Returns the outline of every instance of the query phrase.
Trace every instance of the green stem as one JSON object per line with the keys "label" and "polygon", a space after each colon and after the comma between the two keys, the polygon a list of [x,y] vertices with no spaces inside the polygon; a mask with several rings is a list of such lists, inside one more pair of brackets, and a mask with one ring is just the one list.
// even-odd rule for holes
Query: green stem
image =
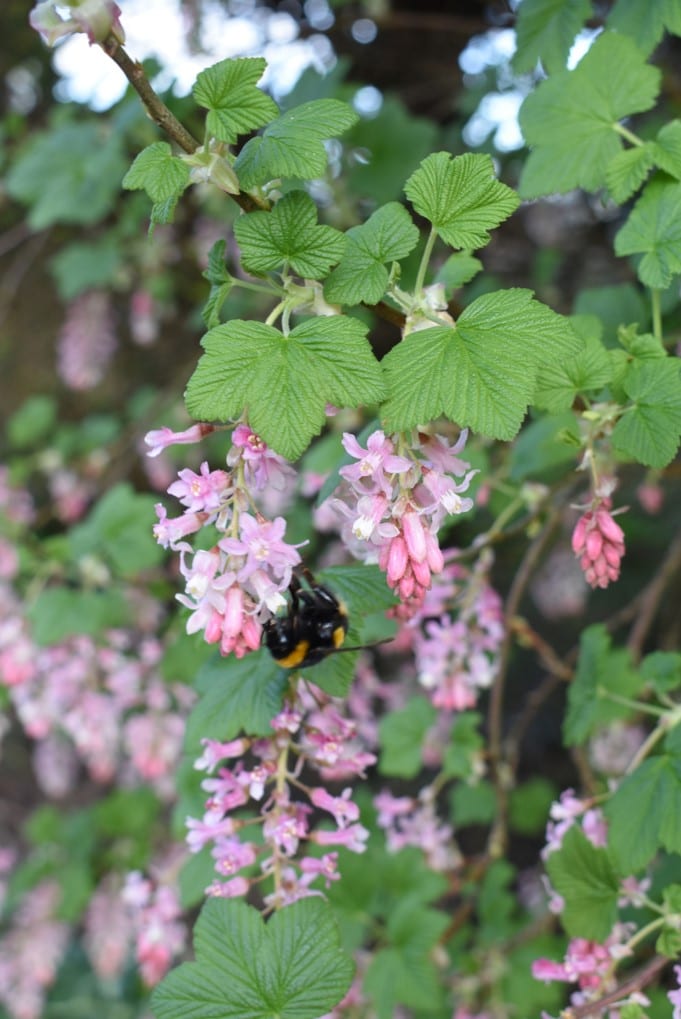
{"label": "green stem", "polygon": [[644,742],[639,748],[626,769],[626,774],[631,774],[647,756],[659,740],[666,734],[667,730],[665,726],[659,725],[650,733]]}
{"label": "green stem", "polygon": [[615,132],[619,134],[633,145],[637,147],[642,147],[644,144],[643,140],[621,124],[619,122],[612,125]]}
{"label": "green stem", "polygon": [[661,306],[661,293],[659,289],[651,289],[652,320],[653,324],[653,333],[656,339],[662,344],[662,329]]}
{"label": "green stem", "polygon": [[414,288],[414,294],[417,295],[422,291],[428,266],[437,237],[437,230],[432,225],[422,256]]}
{"label": "green stem", "polygon": [[627,948],[631,950],[651,933],[663,926],[664,926],[665,922],[664,918],[659,918],[646,925],[638,931],[632,937],[627,943]]}
{"label": "green stem", "polygon": [[279,303],[270,313],[264,323],[271,326],[277,319],[281,313],[285,310],[286,306],[286,301],[284,300]]}
{"label": "green stem", "polygon": [[284,293],[283,288],[276,286],[275,282],[270,282],[268,285],[255,283],[250,281],[239,278],[232,277],[232,285],[235,289],[237,287],[268,295],[269,297],[276,296],[278,297]]}
{"label": "green stem", "polygon": [[620,705],[641,713],[653,715],[658,718],[663,717],[666,713],[663,709],[657,708],[651,705],[636,701],[613,693],[603,687],[599,687],[597,691],[597,695]]}

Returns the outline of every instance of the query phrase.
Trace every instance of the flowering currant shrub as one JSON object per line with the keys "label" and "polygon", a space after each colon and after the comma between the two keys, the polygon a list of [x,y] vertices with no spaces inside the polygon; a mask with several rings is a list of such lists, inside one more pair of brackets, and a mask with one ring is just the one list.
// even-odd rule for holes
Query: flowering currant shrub
{"label": "flowering currant shrub", "polygon": [[[523,0],[515,15],[515,56],[505,72],[522,92],[523,159],[503,161],[456,143],[411,150],[407,113],[398,154],[391,124],[367,120],[348,85],[323,84],[320,97],[280,106],[262,85],[267,63],[257,56],[223,59],[198,73],[189,99],[162,98],[125,43],[126,10],[110,0],[40,0],[28,19],[48,47],[79,33],[124,73],[132,89],[108,129],[62,117],[11,156],[6,195],[27,207],[30,230],[77,229],[77,238],[49,262],[64,307],[54,361],[61,386],[87,400],[106,386],[126,334],[141,366],[170,335],[185,281],[174,267],[180,237],[190,235],[196,282],[187,319],[192,336],[203,318],[202,353],[163,391],[138,387],[118,412],[62,421],[56,396],[33,396],[11,416],[0,474],[0,725],[10,761],[32,769],[7,812],[22,822],[0,845],[0,1009],[11,1019],[116,1011],[120,1016],[328,1019],[679,1018],[681,966],[681,543],[677,454],[681,432],[680,299],[681,122],[665,72],[681,36],[677,6],[622,0],[600,9]],[[575,202],[606,229],[612,278],[567,300],[544,275],[560,244],[547,241],[535,288],[502,285],[495,267],[517,221],[552,238],[542,214],[578,230]],[[404,167],[399,186],[376,194],[360,171],[377,160],[389,134],[390,169]],[[130,450],[136,454],[131,481],[120,472]],[[567,60],[578,35],[585,52]]]}

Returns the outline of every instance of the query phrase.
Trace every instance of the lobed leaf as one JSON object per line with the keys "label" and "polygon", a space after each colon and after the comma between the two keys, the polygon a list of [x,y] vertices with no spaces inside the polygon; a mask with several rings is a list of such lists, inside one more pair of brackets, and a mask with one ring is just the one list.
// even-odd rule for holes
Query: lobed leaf
{"label": "lobed leaf", "polygon": [[631,669],[629,652],[625,649],[612,649],[610,637],[603,624],[594,624],[582,632],[580,643],[580,651],[576,673],[568,691],[568,705],[563,727],[564,739],[567,745],[574,745],[584,742],[595,729],[615,719],[630,717],[631,709],[623,707],[608,699],[607,691],[626,697],[634,696],[642,685],[641,677]]}
{"label": "lobed leaf", "polygon": [[286,177],[305,179],[319,177],[325,172],[327,157],[323,142],[341,134],[357,122],[358,116],[348,104],[335,99],[321,99],[307,102],[284,113],[266,128],[262,135],[249,140],[239,154],[234,167],[243,188],[251,188],[277,178]]}
{"label": "lobed leaf", "polygon": [[410,334],[382,360],[390,395],[383,408],[384,423],[389,431],[408,429],[435,419],[442,415],[459,424],[491,437],[507,440],[515,437],[534,392],[538,370],[543,365],[578,352],[582,345],[568,321],[533,299],[532,291],[514,289],[481,296],[464,310],[455,327],[437,326]]}
{"label": "lobed leaf", "polygon": [[241,249],[242,260],[245,268],[256,275],[283,267],[290,268],[300,276],[317,280],[323,278],[342,255],[345,245],[344,235],[333,227],[317,225],[317,208],[311,197],[303,191],[293,191],[281,198],[271,211],[251,213],[240,218],[234,225],[234,232]]}
{"label": "lobed leaf", "polygon": [[324,424],[326,403],[338,406],[355,406],[380,400],[384,393],[380,367],[366,339],[366,326],[353,319],[335,317],[308,319],[286,335],[263,323],[235,320],[211,330],[202,341],[205,351],[187,387],[186,401],[189,411],[198,419],[223,421],[237,418],[247,407],[249,423],[268,445],[289,459],[297,459]]}
{"label": "lobed leaf", "polygon": [[548,857],[546,867],[552,885],[565,902],[565,907],[561,914],[561,919],[567,933],[572,938],[580,937],[599,942],[603,942],[611,932],[617,917],[617,902],[620,891],[620,882],[607,849],[594,847],[578,825],[573,825],[564,837],[560,849],[551,853]]}
{"label": "lobed leaf", "polygon": [[520,124],[526,141],[532,150],[522,172],[519,190],[522,197],[527,198],[558,192],[562,193],[578,187],[593,191],[604,185],[609,164],[622,151],[622,140],[615,128],[624,117],[650,109],[654,104],[659,90],[660,74],[659,69],[648,66],[634,43],[625,36],[605,31],[599,36],[574,70],[557,73],[542,83],[525,100],[519,114]]}
{"label": "lobed leaf", "polygon": [[662,847],[671,853],[681,853],[681,760],[677,757],[664,754],[649,759],[624,778],[604,808],[609,822],[609,841],[622,871],[627,874],[642,870]]}
{"label": "lobed leaf", "polygon": [[557,359],[541,368],[538,376],[537,389],[534,400],[535,405],[556,414],[571,408],[576,397],[579,393],[599,391],[610,382],[612,375],[612,366],[606,349],[600,339],[601,329],[599,320],[593,316],[573,316],[570,320],[575,331],[584,341],[584,349],[573,358]]}
{"label": "lobed leaf", "polygon": [[627,201],[645,180],[649,171],[655,162],[655,145],[651,141],[643,145],[630,148],[622,151],[612,159],[606,170],[606,184],[615,202],[621,204]]}
{"label": "lobed leaf", "polygon": [[362,302],[376,304],[384,295],[389,277],[385,264],[406,257],[417,245],[419,234],[406,209],[397,202],[390,202],[379,209],[361,226],[351,228],[346,234],[346,248],[342,260],[326,281],[324,291],[327,301],[353,305]]}
{"label": "lobed leaf", "polygon": [[123,187],[132,190],[145,190],[154,203],[162,203],[170,199],[177,198],[188,185],[190,178],[190,171],[187,163],[178,157],[173,156],[170,146],[164,142],[156,142],[141,151],[124,177],[122,183]]}
{"label": "lobed leaf", "polygon": [[589,0],[524,0],[518,10],[516,27],[517,39],[517,49],[512,61],[515,72],[531,72],[539,61],[549,74],[565,68],[569,52],[577,34],[589,16],[591,8]]}
{"label": "lobed leaf", "polygon": [[636,41],[637,47],[646,55],[652,52],[666,30],[672,34],[681,35],[681,9],[675,0],[646,0],[645,4],[637,0],[617,0],[610,12],[607,19],[608,26],[629,36]]}
{"label": "lobed leaf", "polygon": [[273,99],[256,86],[267,66],[266,60],[260,56],[234,59],[226,59],[200,72],[193,88],[193,95],[198,105],[209,110],[206,125],[209,133],[217,139],[232,144],[241,135],[248,133],[268,123],[278,115],[279,109]]}
{"label": "lobed leaf", "polygon": [[280,910],[265,924],[258,911],[242,902],[213,899],[206,903],[195,926],[194,941],[197,961],[183,964],[168,975],[154,991],[151,1005],[157,1019],[315,1019],[335,1006],[348,990],[353,974],[354,964],[340,948],[338,930],[329,906],[319,899],[306,898]]}
{"label": "lobed leaf", "polygon": [[446,243],[458,249],[474,249],[482,247],[489,242],[489,232],[510,216],[519,204],[518,195],[496,178],[491,157],[487,155],[468,153],[453,158],[445,151],[428,156],[406,182],[404,190],[417,212],[429,220]]}
{"label": "lobed leaf", "polygon": [[623,380],[623,387],[626,394],[633,402],[617,423],[613,431],[613,445],[620,455],[630,457],[647,466],[659,469],[667,465],[676,455],[681,435],[681,364],[678,358],[656,358],[631,363]]}
{"label": "lobed leaf", "polygon": [[658,177],[649,183],[636,203],[626,222],[615,237],[615,253],[621,256],[636,254],[644,254],[637,268],[639,278],[645,285],[657,289],[663,289],[669,286],[675,274],[681,273],[681,182],[668,180]]}

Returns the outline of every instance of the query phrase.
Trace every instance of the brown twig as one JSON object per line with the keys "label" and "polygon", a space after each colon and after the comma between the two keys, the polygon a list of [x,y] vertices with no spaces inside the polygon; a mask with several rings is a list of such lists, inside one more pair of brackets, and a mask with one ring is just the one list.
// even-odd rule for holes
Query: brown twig
{"label": "brown twig", "polygon": [[670,960],[663,956],[656,956],[614,990],[595,1001],[566,1010],[561,1013],[563,1019],[584,1019],[589,1016],[601,1015],[605,1009],[624,999],[651,983],[664,968],[669,964]]}
{"label": "brown twig", "polygon": [[[186,153],[193,154],[201,145],[173,114],[153,89],[141,64],[131,58],[112,34],[100,45],[103,50],[123,72],[128,80],[139,96],[151,119]],[[253,196],[241,190],[239,193],[230,195],[245,212],[267,208],[267,204],[259,201]]]}

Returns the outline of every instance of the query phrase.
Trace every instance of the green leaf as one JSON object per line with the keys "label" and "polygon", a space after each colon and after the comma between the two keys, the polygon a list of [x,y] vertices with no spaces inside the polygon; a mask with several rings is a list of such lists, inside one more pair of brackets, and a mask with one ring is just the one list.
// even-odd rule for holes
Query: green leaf
{"label": "green leaf", "polygon": [[26,449],[46,439],[54,430],[57,419],[57,402],[54,396],[36,395],[26,399],[18,410],[14,412],[7,422],[6,428],[7,436],[12,447],[16,449]]}
{"label": "green leaf", "polygon": [[457,252],[448,257],[436,274],[435,280],[444,284],[446,291],[450,293],[472,280],[483,268],[482,262],[467,252]]}
{"label": "green leaf", "polygon": [[604,287],[587,288],[579,292],[573,309],[575,314],[589,314],[597,317],[603,329],[603,339],[607,348],[616,342],[619,329],[622,324],[638,323],[644,329],[650,320],[649,302],[645,302],[638,286],[628,283]]}
{"label": "green leaf", "polygon": [[405,192],[417,212],[431,222],[445,242],[454,248],[465,249],[477,249],[489,243],[489,232],[510,216],[519,204],[518,195],[496,178],[490,155],[468,153],[453,158],[446,151],[429,155],[405,183]]}
{"label": "green leaf", "polygon": [[479,732],[481,717],[479,713],[471,711],[464,711],[457,714],[451,730],[449,741],[443,760],[442,773],[443,777],[470,779],[475,773],[475,761],[483,746],[483,739]]}
{"label": "green leaf", "polygon": [[531,290],[514,289],[485,295],[473,302],[460,316],[455,328],[443,326],[410,333],[384,358],[383,365],[390,396],[383,408],[384,423],[388,431],[406,430],[442,416],[490,437],[508,440],[516,436],[534,392],[538,369],[543,365],[578,352],[582,345],[568,321],[533,299]]}
{"label": "green leaf", "polygon": [[625,36],[604,32],[598,38],[574,70],[557,73],[542,83],[525,100],[519,114],[520,124],[526,141],[532,150],[521,175],[520,193],[525,199],[556,192],[565,192],[577,187],[592,191],[604,185],[607,167],[622,149],[622,139],[615,129],[621,119],[653,107],[659,90],[660,74],[658,69],[646,65],[643,56],[632,41]]}
{"label": "green leaf", "polygon": [[104,130],[100,123],[67,124],[33,136],[28,148],[17,158],[6,177],[5,184],[10,195],[31,206],[27,220],[32,229],[41,230],[56,223],[94,224],[110,212],[119,196],[121,179],[125,171],[126,162],[122,152],[122,135]]}
{"label": "green leaf", "polygon": [[608,27],[628,35],[635,40],[640,51],[646,55],[652,52],[666,30],[672,34],[681,35],[681,11],[677,0],[647,0],[643,4],[635,0],[617,0],[608,16],[607,23]]}
{"label": "green leaf", "polygon": [[388,920],[386,933],[388,947],[378,949],[369,965],[363,987],[373,997],[379,1018],[392,1019],[397,1010],[395,1006],[400,1005],[410,1008],[433,1010],[442,1005],[442,988],[432,956],[435,946],[447,927],[448,919],[445,913],[423,907],[417,907],[413,901],[407,900],[400,904],[391,914]]}
{"label": "green leaf", "polygon": [[513,914],[517,907],[517,896],[514,890],[510,887],[516,878],[516,869],[509,861],[503,859],[494,861],[484,874],[480,888],[477,911],[480,925],[478,935],[482,946],[498,945],[502,944],[506,947],[514,929],[514,921]]}
{"label": "green leaf", "polygon": [[681,759],[662,755],[645,761],[633,772],[624,778],[604,808],[609,821],[609,843],[623,873],[634,873],[645,867],[661,847],[671,853],[681,853]]}
{"label": "green leaf", "polygon": [[397,202],[391,202],[380,208],[361,226],[351,228],[346,234],[346,247],[342,260],[326,281],[324,291],[326,299],[331,302],[350,304],[366,303],[371,304],[377,303],[384,295],[389,277],[385,264],[406,257],[418,243],[419,232],[405,208]]}
{"label": "green leaf", "polygon": [[88,290],[101,287],[109,289],[123,262],[123,253],[120,245],[113,237],[109,236],[96,243],[77,243],[69,244],[50,260],[50,269],[56,281],[60,296],[65,301],[69,301]]}
{"label": "green leaf", "polygon": [[183,910],[189,910],[203,903],[206,890],[215,878],[215,862],[212,858],[209,845],[199,852],[189,855],[182,865],[179,876],[180,899]]}
{"label": "green leaf", "polygon": [[379,737],[381,748],[379,767],[380,774],[407,778],[414,778],[422,768],[422,750],[426,733],[435,723],[438,713],[431,703],[423,697],[415,696],[409,700],[404,708],[384,716],[379,723]]}
{"label": "green leaf", "polygon": [[141,151],[123,179],[122,186],[130,190],[145,190],[153,203],[152,218],[153,223],[170,223],[178,199],[190,182],[190,169],[186,162],[178,157],[173,156],[170,146],[164,142],[155,142]]}
{"label": "green leaf", "polygon": [[578,825],[573,825],[564,836],[560,849],[551,853],[546,861],[546,868],[553,887],[564,900],[565,907],[561,915],[563,925],[570,938],[580,937],[601,942],[610,934],[617,917],[617,903],[619,892],[619,881],[607,850],[594,847],[588,840]]}
{"label": "green leaf", "polygon": [[255,212],[241,218],[234,224],[234,233],[241,250],[242,261],[246,270],[259,275],[285,266],[302,277],[317,280],[323,278],[342,255],[345,245],[344,235],[333,227],[317,225],[317,208],[311,197],[302,191],[293,191],[281,198],[270,212]]}
{"label": "green leaf", "polygon": [[659,132],[653,145],[656,164],[664,171],[678,180],[681,180],[681,120],[673,120],[666,124]]}
{"label": "green leaf", "polygon": [[636,361],[630,365],[623,382],[624,391],[633,402],[633,406],[624,413],[613,430],[613,445],[619,454],[633,459],[649,467],[663,468],[675,457],[681,434],[681,364],[677,357],[643,361]]}
{"label": "green leaf", "polygon": [[549,481],[564,476],[566,464],[574,464],[579,441],[576,435],[573,442],[570,437],[576,432],[576,424],[574,414],[566,411],[559,415],[541,416],[525,425],[512,446],[509,467],[509,478],[514,482],[521,482],[528,479]]}
{"label": "green leaf", "polygon": [[108,629],[129,623],[129,612],[121,593],[115,590],[103,591],[85,591],[61,587],[52,587],[42,591],[26,614],[32,625],[31,635],[37,644],[47,645],[59,642],[70,636],[78,634],[94,635]]}
{"label": "green leaf", "polygon": [[564,69],[575,37],[590,14],[590,3],[586,0],[524,0],[518,11],[516,28],[517,36],[517,49],[512,62],[514,70],[518,73],[531,72],[540,60],[547,72],[552,73]]}
{"label": "green leaf", "polygon": [[226,241],[222,239],[214,243],[208,255],[208,265],[202,275],[211,285],[209,296],[201,312],[202,318],[207,327],[211,329],[220,324],[220,314],[222,307],[230,292],[234,283],[234,279],[227,271],[225,261]]}
{"label": "green leaf", "polygon": [[636,203],[626,222],[615,237],[615,251],[620,256],[644,254],[637,268],[639,278],[647,286],[658,289],[663,289],[670,285],[673,276],[681,271],[681,182],[657,178],[649,183]]}
{"label": "green leaf", "polygon": [[681,686],[681,653],[657,651],[649,654],[642,660],[640,668],[641,675],[645,682],[651,685],[657,696],[666,695],[675,691]]}
{"label": "green leaf", "polygon": [[207,131],[219,140],[234,144],[239,135],[248,133],[268,123],[278,115],[279,109],[273,99],[256,87],[266,68],[266,60],[259,56],[224,60],[200,72],[193,89],[193,96],[198,105],[209,110],[206,122]]}
{"label": "green leaf", "polygon": [[539,371],[534,402],[537,406],[555,414],[571,408],[576,396],[580,393],[598,391],[608,384],[612,376],[612,366],[606,350],[600,339],[601,328],[600,323],[594,316],[573,316],[570,320],[574,330],[584,341],[584,348],[575,358],[557,359],[546,365]]}
{"label": "green leaf", "polygon": [[565,742],[569,745],[581,744],[598,727],[616,719],[630,717],[631,709],[619,705],[608,699],[607,692],[626,697],[632,697],[641,687],[641,678],[631,670],[629,652],[625,649],[611,649],[611,638],[603,624],[595,624],[583,631],[580,642],[580,653],[575,676],[568,690],[568,706],[563,728]]}
{"label": "green leaf", "polygon": [[156,566],[163,560],[164,552],[153,537],[150,525],[155,518],[154,510],[155,500],[153,496],[136,493],[128,483],[115,485],[106,493],[93,508],[85,520],[71,529],[69,533],[69,541],[73,557],[78,558],[94,554],[109,563],[117,575],[129,577]]}
{"label": "green leaf", "polygon": [[558,798],[558,791],[553,782],[540,775],[536,775],[511,791],[509,801],[509,820],[511,828],[522,835],[533,836],[539,835],[544,831],[552,802]]}
{"label": "green leaf", "polygon": [[281,709],[284,694],[288,685],[288,677],[285,671],[279,668],[266,650],[262,649],[240,659],[215,655],[200,668],[196,681],[197,688],[202,695],[192,710],[187,724],[186,747],[189,752],[198,751],[202,737],[230,741],[242,732],[250,736],[271,735],[271,720]]}
{"label": "green leaf", "polygon": [[486,825],[492,823],[496,815],[498,803],[495,791],[490,782],[480,781],[474,785],[460,784],[453,789],[450,800],[452,817],[457,829],[471,825],[481,824]]}
{"label": "green leaf", "polygon": [[186,399],[188,411],[200,420],[234,420],[247,408],[250,425],[272,448],[289,459],[297,459],[324,424],[326,402],[341,406],[356,406],[377,401],[384,395],[381,370],[365,337],[367,327],[353,319],[336,316],[306,320],[286,335],[261,322],[234,320],[211,330],[202,340],[205,352],[188,384]]}
{"label": "green leaf", "polygon": [[655,162],[655,148],[654,143],[649,143],[623,150],[611,160],[606,171],[606,183],[613,199],[617,204],[622,204],[629,199],[644,181]]}
{"label": "green leaf", "polygon": [[277,911],[266,925],[258,911],[242,902],[213,899],[206,903],[196,924],[194,938],[197,962],[183,964],[168,975],[153,992],[152,1007],[156,1019],[316,1019],[333,1008],[347,992],[353,973],[353,963],[340,948],[337,927],[329,906],[319,899],[307,898]]}
{"label": "green leaf", "polygon": [[248,189],[280,177],[307,179],[323,176],[327,163],[327,156],[323,142],[343,133],[357,121],[357,115],[348,104],[334,99],[321,99],[305,103],[286,112],[266,128],[262,135],[248,141],[237,157],[234,168],[243,187]]}

